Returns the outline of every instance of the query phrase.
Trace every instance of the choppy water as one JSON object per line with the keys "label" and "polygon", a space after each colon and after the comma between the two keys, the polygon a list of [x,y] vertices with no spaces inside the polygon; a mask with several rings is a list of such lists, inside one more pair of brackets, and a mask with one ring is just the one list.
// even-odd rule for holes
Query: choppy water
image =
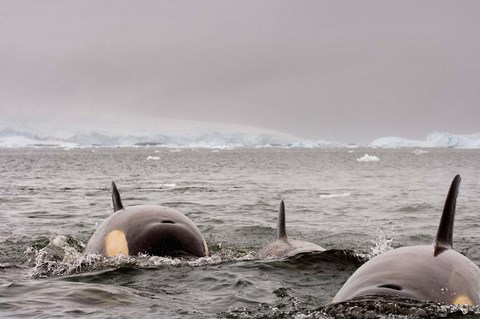
{"label": "choppy water", "polygon": [[[428,243],[433,240],[449,185],[455,174],[460,173],[463,177],[458,202],[454,238],[454,247],[479,265],[480,197],[480,150],[430,150],[425,154],[413,154],[411,150],[369,150],[247,149],[226,151],[138,148],[134,149],[85,149],[81,150],[35,149],[0,149],[0,317],[58,318],[63,317],[112,318],[258,318],[411,317],[440,316],[470,318],[480,313],[479,309],[440,306],[430,303],[412,304],[402,300],[381,302],[377,300],[362,299],[336,305],[328,304],[352,272],[372,256],[393,247]],[[81,251],[98,224],[111,212],[110,183],[116,180],[125,205],[159,204],[178,209],[194,221],[206,237],[212,257],[186,260],[145,256],[113,259],[82,255]],[[260,261],[255,259],[255,251],[274,239],[279,199],[286,200],[287,232],[291,238],[307,240],[329,249],[326,253],[304,255],[288,261]],[[381,159],[376,162],[357,162],[366,152]]]}

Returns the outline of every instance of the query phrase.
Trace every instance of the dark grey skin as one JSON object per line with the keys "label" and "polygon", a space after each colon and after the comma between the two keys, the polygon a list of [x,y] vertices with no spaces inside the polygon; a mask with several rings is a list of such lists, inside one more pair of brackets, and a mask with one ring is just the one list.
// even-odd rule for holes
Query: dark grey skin
{"label": "dark grey skin", "polygon": [[285,206],[283,201],[281,201],[279,211],[276,240],[273,242],[268,244],[259,251],[256,256],[260,259],[284,259],[289,258],[301,253],[312,252],[321,252],[325,250],[324,248],[309,242],[298,240],[292,240],[287,237],[286,231],[285,210]]}
{"label": "dark grey skin", "polygon": [[396,296],[425,301],[441,302],[445,304],[463,304],[475,306],[480,304],[480,268],[466,257],[452,249],[453,228],[456,203],[461,176],[457,175],[452,182],[445,204],[439,227],[433,245],[412,246],[395,249],[376,256],[360,267],[347,281],[333,299],[333,303],[340,302],[356,297],[371,295]]}
{"label": "dark grey skin", "polygon": [[208,256],[208,248],[202,234],[193,222],[183,214],[167,207],[152,205],[144,205],[124,208],[116,185],[112,181],[112,197],[114,209],[114,213],[105,220],[97,229],[86,246],[85,254],[95,253],[107,256],[114,256],[119,254],[132,255],[145,254],[159,256],[169,256],[173,257],[184,256],[195,256],[199,257]]}

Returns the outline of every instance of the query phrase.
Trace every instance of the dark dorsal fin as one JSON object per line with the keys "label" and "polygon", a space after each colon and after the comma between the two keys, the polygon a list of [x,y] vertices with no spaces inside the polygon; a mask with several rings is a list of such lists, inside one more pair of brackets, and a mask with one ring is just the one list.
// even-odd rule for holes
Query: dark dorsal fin
{"label": "dark dorsal fin", "polygon": [[286,239],[287,238],[286,231],[285,211],[285,205],[283,200],[281,200],[279,209],[278,222],[277,227],[277,231],[276,240],[282,239]]}
{"label": "dark dorsal fin", "polygon": [[124,207],[122,203],[121,198],[116,186],[115,182],[112,181],[112,194],[113,208],[114,212],[118,211],[119,210],[124,209]]}
{"label": "dark dorsal fin", "polygon": [[459,189],[461,179],[460,175],[456,175],[451,184],[445,203],[444,208],[435,240],[434,239],[435,255],[437,255],[445,250],[453,247],[453,231],[454,221],[456,206],[456,201]]}

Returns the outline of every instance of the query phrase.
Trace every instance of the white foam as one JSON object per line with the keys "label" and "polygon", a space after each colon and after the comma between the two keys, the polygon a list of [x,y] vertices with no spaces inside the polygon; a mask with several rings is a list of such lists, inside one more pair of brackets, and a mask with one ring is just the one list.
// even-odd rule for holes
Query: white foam
{"label": "white foam", "polygon": [[357,158],[357,162],[377,162],[381,160],[377,157],[377,156],[365,154],[363,157],[359,158]]}
{"label": "white foam", "polygon": [[165,183],[163,184],[162,184],[159,186],[171,188],[175,188],[177,185],[174,183]]}
{"label": "white foam", "polygon": [[147,160],[160,160],[160,157],[154,156],[149,156],[148,155]]}

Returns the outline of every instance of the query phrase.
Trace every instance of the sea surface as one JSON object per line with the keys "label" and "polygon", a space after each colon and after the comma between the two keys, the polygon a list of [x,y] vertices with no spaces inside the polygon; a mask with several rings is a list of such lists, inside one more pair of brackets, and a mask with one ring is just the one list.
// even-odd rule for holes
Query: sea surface
{"label": "sea surface", "polygon": [[[405,300],[371,300],[367,298],[330,306],[332,298],[351,274],[364,262],[383,251],[402,246],[431,243],[435,235],[449,185],[456,173],[462,176],[454,233],[454,248],[480,265],[480,150],[430,149],[426,152],[410,149],[290,149],[274,148],[233,150],[146,148],[91,148],[67,150],[43,147],[19,149],[0,149],[0,317],[5,318],[399,318],[429,317],[474,318],[480,314],[479,308],[446,306]],[[110,181],[115,181],[122,196],[124,205],[159,204],[179,210],[195,222],[206,238],[212,256],[198,259],[180,259],[145,256],[108,258],[81,254],[84,246],[97,227],[112,211]],[[289,260],[263,261],[256,259],[255,252],[275,238],[277,211],[281,199],[286,205],[287,233],[290,238],[310,241],[327,249],[325,253],[305,254]],[[375,156],[377,161],[358,160]]]}

